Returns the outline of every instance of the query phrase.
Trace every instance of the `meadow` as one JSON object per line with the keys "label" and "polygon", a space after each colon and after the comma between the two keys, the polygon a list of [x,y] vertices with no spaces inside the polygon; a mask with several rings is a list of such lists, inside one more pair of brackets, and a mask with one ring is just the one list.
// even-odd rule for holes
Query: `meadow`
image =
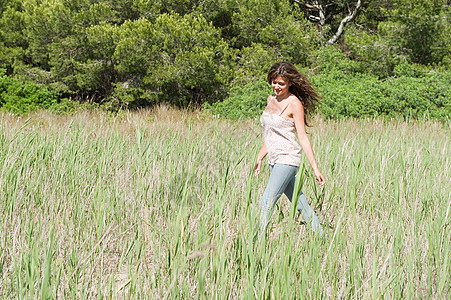
{"label": "meadow", "polygon": [[41,299],[135,298],[218,299],[317,299],[321,298],[372,299],[449,299],[451,295],[451,248],[450,213],[451,197],[450,126],[439,122],[364,120],[327,121],[315,116],[309,133],[318,163],[328,182],[323,188],[315,185],[308,164],[302,174],[303,190],[327,231],[329,238],[325,240],[313,235],[301,218],[293,213],[289,201],[284,197],[279,201],[266,235],[259,241],[254,239],[258,217],[258,203],[269,175],[269,169],[265,167],[258,179],[251,176],[261,140],[259,120],[233,121],[218,119],[204,113],[160,107],[156,109],[112,115],[107,113],[83,111],[67,116],[42,112],[23,117],[2,113],[0,119],[0,235],[0,298]]}

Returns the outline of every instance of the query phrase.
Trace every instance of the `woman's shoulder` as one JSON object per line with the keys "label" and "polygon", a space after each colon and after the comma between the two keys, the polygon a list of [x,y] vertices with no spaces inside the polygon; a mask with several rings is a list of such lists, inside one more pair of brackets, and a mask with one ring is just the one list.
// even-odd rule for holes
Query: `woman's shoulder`
{"label": "woman's shoulder", "polygon": [[303,105],[299,98],[294,95],[290,95],[289,100],[290,101],[287,108],[292,112],[299,111],[303,111]]}
{"label": "woman's shoulder", "polygon": [[302,106],[302,103],[298,97],[292,94],[293,95],[290,95],[288,99],[289,103],[289,105],[293,107],[297,107]]}
{"label": "woman's shoulder", "polygon": [[270,94],[267,98],[267,104],[269,104],[269,103],[275,96],[275,94]]}

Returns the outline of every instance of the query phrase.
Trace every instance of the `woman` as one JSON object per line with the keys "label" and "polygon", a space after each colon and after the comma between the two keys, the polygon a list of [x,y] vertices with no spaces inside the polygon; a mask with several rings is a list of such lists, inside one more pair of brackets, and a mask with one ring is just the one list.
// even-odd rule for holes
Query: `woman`
{"label": "woman", "polygon": [[[325,184],[325,180],[317,165],[311,145],[305,129],[307,125],[306,117],[318,102],[319,97],[309,82],[291,63],[280,62],[273,65],[268,73],[267,80],[272,86],[274,93],[267,98],[267,106],[260,119],[263,133],[263,144],[258,154],[255,169],[254,176],[258,176],[261,170],[262,160],[266,155],[271,171],[269,181],[260,202],[260,235],[264,232],[272,214],[273,208],[283,192],[291,201],[293,193],[296,173],[301,162],[301,146],[314,172],[317,183],[321,186]],[[316,215],[308,203],[306,197],[301,192],[297,209],[302,215],[305,221],[311,226],[312,230],[320,235],[324,236],[323,230]],[[296,133],[299,141],[299,145],[296,140]]]}

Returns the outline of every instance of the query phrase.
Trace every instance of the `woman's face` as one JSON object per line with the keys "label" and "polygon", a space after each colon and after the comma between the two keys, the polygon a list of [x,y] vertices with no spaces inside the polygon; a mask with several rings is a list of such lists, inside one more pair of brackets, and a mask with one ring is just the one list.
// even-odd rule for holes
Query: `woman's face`
{"label": "woman's face", "polygon": [[276,96],[280,97],[283,96],[288,95],[289,91],[289,88],[291,84],[290,82],[280,76],[279,76],[274,79],[273,79],[271,84],[274,92]]}

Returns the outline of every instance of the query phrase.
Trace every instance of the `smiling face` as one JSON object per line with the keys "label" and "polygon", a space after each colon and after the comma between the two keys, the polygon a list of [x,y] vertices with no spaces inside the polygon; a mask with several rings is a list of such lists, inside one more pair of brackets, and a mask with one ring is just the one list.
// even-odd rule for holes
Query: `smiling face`
{"label": "smiling face", "polygon": [[283,97],[288,96],[289,90],[289,88],[291,84],[289,81],[280,76],[278,76],[272,80],[271,84],[274,92],[277,97]]}

